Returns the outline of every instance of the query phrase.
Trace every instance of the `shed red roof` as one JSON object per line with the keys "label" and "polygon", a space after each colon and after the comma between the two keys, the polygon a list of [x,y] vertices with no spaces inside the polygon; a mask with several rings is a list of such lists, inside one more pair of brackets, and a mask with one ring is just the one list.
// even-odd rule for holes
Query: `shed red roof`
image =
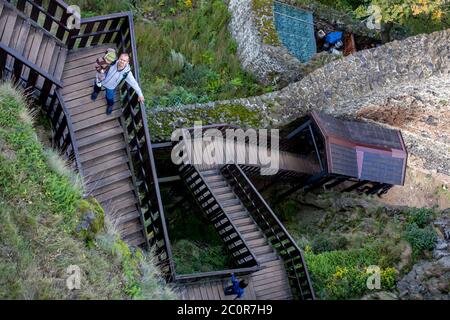
{"label": "shed red roof", "polygon": [[351,121],[340,120],[321,112],[312,111],[311,115],[311,119],[316,123],[324,138],[326,150],[328,171],[332,173],[344,175],[360,179],[396,185],[403,185],[405,176],[407,157],[407,153],[402,136],[400,131],[386,128],[374,124]]}

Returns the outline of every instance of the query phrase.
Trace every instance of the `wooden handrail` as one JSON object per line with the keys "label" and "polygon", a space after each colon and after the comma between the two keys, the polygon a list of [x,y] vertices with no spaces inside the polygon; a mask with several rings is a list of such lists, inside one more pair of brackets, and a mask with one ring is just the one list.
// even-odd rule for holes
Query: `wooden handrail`
{"label": "wooden handrail", "polygon": [[256,265],[256,266],[244,268],[229,269],[218,271],[206,272],[191,274],[176,275],[175,282],[190,282],[202,280],[209,278],[222,278],[231,276],[231,274],[240,275],[244,275],[253,273],[261,270],[261,265]]}
{"label": "wooden handrail", "polygon": [[[211,219],[206,211],[215,206],[218,209],[214,209],[216,213],[212,220],[215,220],[215,217],[219,218],[222,217],[227,219],[227,225],[231,226],[234,233],[236,233],[238,239],[232,241],[234,243],[241,241],[243,246],[248,252],[247,256],[251,256],[250,260],[246,260],[242,263],[247,263],[251,261],[255,263],[255,265],[259,266],[259,263],[246,241],[235,225],[233,221],[229,218],[224,209],[213,192],[208,182],[207,183],[200,171],[193,165],[185,165],[181,164],[180,167],[180,176],[182,176],[188,188],[191,192],[196,200],[205,212],[209,219]],[[192,190],[186,178],[182,168],[188,173],[192,171],[199,178],[201,179],[201,183],[205,186],[205,191],[201,196],[203,201],[208,201],[208,209],[202,206],[202,202],[199,200],[198,195],[194,194],[194,190]],[[210,201],[204,196],[207,191],[212,201]],[[233,250],[227,246],[228,249],[232,251],[233,255]],[[223,224],[218,227],[215,228],[217,229],[225,224]]]}
{"label": "wooden handrail", "polygon": [[[153,183],[147,184],[146,193],[152,193],[155,199],[149,194],[144,198],[148,201],[154,201],[157,203],[149,204],[149,210],[156,209],[159,214],[158,220],[162,233],[165,251],[167,255],[167,262],[169,269],[168,280],[174,280],[176,276],[170,241],[168,234],[168,230],[161,198],[153,153],[151,145],[151,138],[149,133],[146,113],[144,104],[136,101],[136,97],[133,89],[128,84],[124,84],[127,88],[127,101],[129,105],[130,111],[128,116],[134,119],[135,117],[132,106],[134,100],[138,108],[138,112],[140,112],[140,118],[136,121],[142,125],[144,133],[144,140],[143,150],[147,156],[151,172],[146,172],[147,176]],[[135,41],[133,17],[131,12],[121,13],[85,19],[82,20],[82,23],[90,23],[99,21],[103,21],[111,19],[119,19],[126,18],[126,21],[130,36],[130,42],[131,48],[128,48],[131,54],[132,59],[131,63],[136,81],[140,83],[139,72],[139,67],[137,59],[137,51]],[[123,31],[120,27],[118,32],[121,32],[121,46],[126,49],[124,41]],[[145,164],[140,164],[141,168],[145,171]],[[123,130],[128,130],[125,126]],[[153,190],[148,190],[148,188],[153,188]],[[134,148],[131,145],[131,150]]]}
{"label": "wooden handrail", "polygon": [[4,44],[5,43],[0,42],[0,48],[3,52],[4,51],[15,59],[20,61],[20,62],[36,72],[41,76],[46,79],[50,81],[56,86],[60,89],[63,85],[63,83],[35,64],[29,61],[22,56],[19,52],[14,49],[10,48]]}
{"label": "wooden handrail", "polygon": [[132,13],[128,11],[127,12],[123,12],[110,14],[98,16],[91,17],[85,18],[81,18],[81,19],[80,23],[83,24],[94,22],[108,21],[109,20],[120,18],[129,17],[131,13],[131,17],[132,17]]}
{"label": "wooden handrail", "polygon": [[81,165],[81,161],[79,155],[78,144],[76,139],[72,139],[73,138],[75,137],[75,133],[73,127],[73,123],[71,119],[70,113],[68,111],[59,89],[55,90],[56,97],[58,101],[61,105],[62,110],[64,114],[67,119],[67,125],[69,133],[70,137],[71,135],[71,142],[74,154],[76,166],[79,173],[82,178],[83,176],[83,170]]}

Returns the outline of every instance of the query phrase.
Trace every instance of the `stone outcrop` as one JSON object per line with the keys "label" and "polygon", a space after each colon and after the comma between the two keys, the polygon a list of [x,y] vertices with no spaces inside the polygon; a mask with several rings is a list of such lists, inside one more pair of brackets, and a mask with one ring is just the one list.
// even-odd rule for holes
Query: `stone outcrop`
{"label": "stone outcrop", "polygon": [[439,234],[437,245],[433,251],[433,258],[429,261],[421,261],[413,266],[412,270],[398,282],[397,287],[400,298],[405,299],[428,300],[428,299],[437,300],[450,300],[450,213],[447,209],[447,214],[433,223]]}

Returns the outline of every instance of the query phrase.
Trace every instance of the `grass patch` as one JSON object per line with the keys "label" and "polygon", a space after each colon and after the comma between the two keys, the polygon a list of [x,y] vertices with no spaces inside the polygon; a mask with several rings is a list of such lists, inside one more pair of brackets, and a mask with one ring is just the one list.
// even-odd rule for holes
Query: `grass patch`
{"label": "grass patch", "polygon": [[[0,299],[166,299],[175,297],[168,286],[164,285],[158,270],[153,261],[152,255],[129,247],[119,239],[117,232],[103,223],[104,213],[100,205],[93,198],[82,200],[83,189],[74,180],[74,175],[55,154],[45,149],[37,138],[31,121],[21,115],[27,113],[26,102],[20,93],[8,84],[0,84],[0,226]],[[66,286],[67,268],[72,265],[77,265],[81,272],[81,289],[70,291]],[[94,215],[94,222],[91,226],[79,227],[89,213]]]}
{"label": "grass patch", "polygon": [[265,128],[268,124],[268,113],[271,110],[251,110],[242,105],[236,104],[218,104],[211,108],[207,107],[183,109],[171,108],[167,110],[161,109],[156,112],[150,112],[148,121],[151,134],[153,139],[160,140],[168,139],[176,128],[188,127],[192,127],[195,121],[202,121],[202,125],[224,123],[235,125],[245,128]]}
{"label": "grass patch", "polygon": [[230,17],[227,6],[222,0],[200,1],[176,1],[142,0],[133,6],[124,1],[118,1],[114,5],[110,2],[97,0],[79,0],[74,2],[80,6],[83,14],[95,12],[99,14],[117,12],[131,9],[135,15],[135,28],[141,77],[141,84],[146,100],[147,106],[168,106],[197,103],[258,95],[275,89],[259,85],[253,77],[242,70],[236,54],[237,46],[228,31],[228,25]]}
{"label": "grass patch", "polygon": [[173,255],[177,274],[189,274],[201,272],[218,271],[233,268],[233,262],[227,250],[214,227],[204,218],[200,212],[195,212],[192,208],[187,209],[183,205],[183,209],[166,210],[166,214],[168,219],[169,233],[172,245]]}
{"label": "grass patch", "polygon": [[[411,208],[403,211],[389,209],[372,200],[353,195],[344,195],[332,192],[318,195],[310,193],[305,196],[300,195],[293,197],[274,207],[274,210],[298,244],[305,251],[305,257],[317,295],[322,299],[356,299],[372,292],[367,286],[367,279],[373,274],[369,271],[370,265],[379,267],[381,278],[381,291],[388,291],[395,288],[398,279],[409,271],[412,265],[420,259],[428,257],[436,242],[436,233],[432,227],[432,223],[440,214],[431,209],[421,208]],[[276,191],[272,191],[272,197],[276,198]],[[304,205],[305,201],[313,206]]]}

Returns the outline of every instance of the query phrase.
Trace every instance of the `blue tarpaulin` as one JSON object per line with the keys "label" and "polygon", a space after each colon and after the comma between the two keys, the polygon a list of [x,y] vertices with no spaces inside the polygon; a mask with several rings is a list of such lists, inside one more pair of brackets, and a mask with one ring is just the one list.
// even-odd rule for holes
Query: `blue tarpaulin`
{"label": "blue tarpaulin", "polygon": [[274,1],[274,13],[275,27],[282,43],[288,50],[292,54],[298,58],[302,62],[308,62],[317,51],[314,32],[313,17],[312,13],[289,5]]}

